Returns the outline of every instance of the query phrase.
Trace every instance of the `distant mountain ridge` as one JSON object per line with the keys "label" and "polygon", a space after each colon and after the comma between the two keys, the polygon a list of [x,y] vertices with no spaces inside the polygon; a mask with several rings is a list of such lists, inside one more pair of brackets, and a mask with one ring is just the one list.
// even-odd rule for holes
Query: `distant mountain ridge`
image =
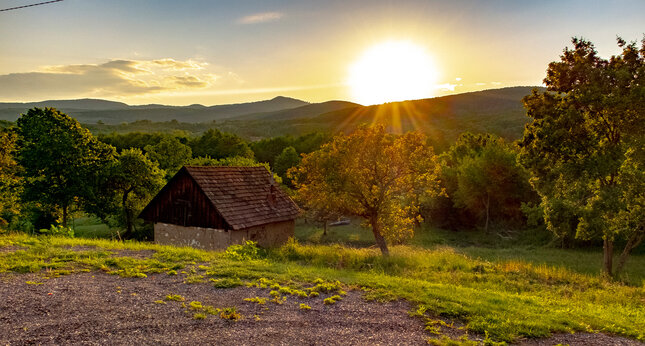
{"label": "distant mountain ridge", "polygon": [[535,87],[523,86],[479,91],[425,99],[386,103],[380,105],[366,106],[344,101],[332,101],[313,103],[281,96],[268,100],[238,104],[207,106],[199,105],[182,106],[150,105],[131,106],[118,102],[91,99],[77,100],[47,101],[28,103],[0,103],[0,119],[15,120],[19,114],[34,106],[54,106],[79,120],[94,132],[169,131],[180,129],[194,133],[202,132],[209,128],[217,128],[223,131],[235,133],[249,139],[256,139],[282,135],[299,135],[314,131],[349,132],[361,124],[384,124],[390,132],[401,133],[411,130],[421,130],[437,142],[449,143],[464,131],[493,133],[509,139],[519,138],[528,119],[521,100]]}
{"label": "distant mountain ridge", "polygon": [[177,121],[198,123],[226,119],[248,114],[256,114],[284,110],[309,105],[310,103],[297,99],[281,96],[272,99],[245,103],[205,106],[197,104],[186,106],[174,106],[154,104],[130,106],[124,103],[98,99],[56,100],[22,103],[0,103],[0,120],[6,120],[15,121],[19,115],[34,107],[54,107],[84,123],[95,123],[99,121],[109,124],[116,124],[140,120],[163,121],[177,120]]}

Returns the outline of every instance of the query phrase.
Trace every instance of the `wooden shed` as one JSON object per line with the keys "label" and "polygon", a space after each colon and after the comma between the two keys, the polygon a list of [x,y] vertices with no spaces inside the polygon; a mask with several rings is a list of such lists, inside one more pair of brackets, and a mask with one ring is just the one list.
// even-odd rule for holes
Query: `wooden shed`
{"label": "wooden shed", "polygon": [[141,213],[140,217],[149,222],[154,223],[154,239],[156,243],[210,249],[220,249],[249,240],[257,241],[260,246],[269,247],[281,245],[294,235],[295,219],[299,215],[299,210],[292,200],[280,190],[269,171],[264,167],[216,167],[184,166],[152,200]]}

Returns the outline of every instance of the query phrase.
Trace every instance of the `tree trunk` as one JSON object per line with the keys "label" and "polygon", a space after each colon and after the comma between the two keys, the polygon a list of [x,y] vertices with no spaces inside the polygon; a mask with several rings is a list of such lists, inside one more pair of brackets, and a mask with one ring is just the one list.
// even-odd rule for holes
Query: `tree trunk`
{"label": "tree trunk", "polygon": [[126,230],[123,235],[124,238],[128,238],[131,236],[132,230],[132,224],[130,212],[127,207],[127,202],[130,191],[126,190],[124,193],[122,200],[122,207],[123,207],[126,226]]}
{"label": "tree trunk", "polygon": [[67,219],[68,207],[65,203],[62,208],[63,214],[63,218],[62,223],[63,227],[67,227]]}
{"label": "tree trunk", "polygon": [[603,249],[604,257],[603,266],[603,270],[606,275],[610,277],[612,276],[613,262],[613,241],[606,238],[603,241]]}
{"label": "tree trunk", "polygon": [[324,221],[323,236],[326,236],[327,234],[328,222],[329,221],[325,220]]}
{"label": "tree trunk", "polygon": [[388,257],[389,255],[389,251],[386,240],[385,239],[381,233],[378,224],[378,217],[376,216],[372,216],[374,217],[371,217],[370,221],[375,239],[376,243],[379,247],[384,257]]}
{"label": "tree trunk", "polygon": [[485,204],[486,210],[486,214],[485,229],[485,233],[487,233],[488,235],[489,219],[490,200],[490,195],[487,191],[487,200]]}
{"label": "tree trunk", "polygon": [[622,272],[625,264],[629,255],[633,249],[640,245],[640,243],[645,239],[645,233],[635,233],[630,237],[621,254],[618,261],[615,273],[618,274]]}

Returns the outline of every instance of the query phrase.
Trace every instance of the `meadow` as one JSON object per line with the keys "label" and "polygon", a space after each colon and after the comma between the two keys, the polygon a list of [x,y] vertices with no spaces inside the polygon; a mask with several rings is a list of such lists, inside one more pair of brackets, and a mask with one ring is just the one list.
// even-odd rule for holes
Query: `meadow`
{"label": "meadow", "polygon": [[390,258],[383,258],[378,249],[370,246],[369,232],[353,225],[329,228],[327,236],[322,236],[322,229],[299,223],[295,239],[279,249],[263,250],[248,246],[237,246],[225,252],[211,252],[188,248],[179,248],[132,241],[120,242],[104,239],[67,238],[8,234],[0,236],[0,272],[19,273],[35,272],[50,277],[85,271],[97,271],[145,280],[151,275],[186,275],[186,282],[200,282],[209,278],[223,287],[242,285],[261,285],[269,280],[295,291],[314,282],[340,286],[342,290],[363,290],[365,299],[377,301],[404,299],[416,306],[410,313],[425,319],[430,334],[440,334],[449,326],[439,321],[453,321],[464,324],[468,332],[487,336],[492,340],[510,342],[530,338],[542,338],[558,332],[601,332],[645,341],[645,256],[638,254],[631,258],[624,281],[610,281],[600,276],[601,251],[566,250],[532,246],[496,247],[478,246],[481,235],[471,234],[450,238],[449,231],[435,230],[433,235],[419,235],[408,245],[393,245]]}

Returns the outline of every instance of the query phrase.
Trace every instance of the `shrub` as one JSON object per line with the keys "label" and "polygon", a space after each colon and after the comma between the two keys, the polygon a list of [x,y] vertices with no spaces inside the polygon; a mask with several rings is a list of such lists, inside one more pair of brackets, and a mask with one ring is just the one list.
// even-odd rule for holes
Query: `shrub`
{"label": "shrub", "polygon": [[262,258],[261,250],[254,241],[246,241],[245,244],[237,245],[232,245],[228,247],[224,255],[227,258],[240,261],[252,260],[256,260]]}
{"label": "shrub", "polygon": [[48,229],[39,229],[38,231],[41,235],[58,236],[73,238],[75,234],[74,235],[74,230],[69,227],[67,227],[51,225],[52,226]]}

